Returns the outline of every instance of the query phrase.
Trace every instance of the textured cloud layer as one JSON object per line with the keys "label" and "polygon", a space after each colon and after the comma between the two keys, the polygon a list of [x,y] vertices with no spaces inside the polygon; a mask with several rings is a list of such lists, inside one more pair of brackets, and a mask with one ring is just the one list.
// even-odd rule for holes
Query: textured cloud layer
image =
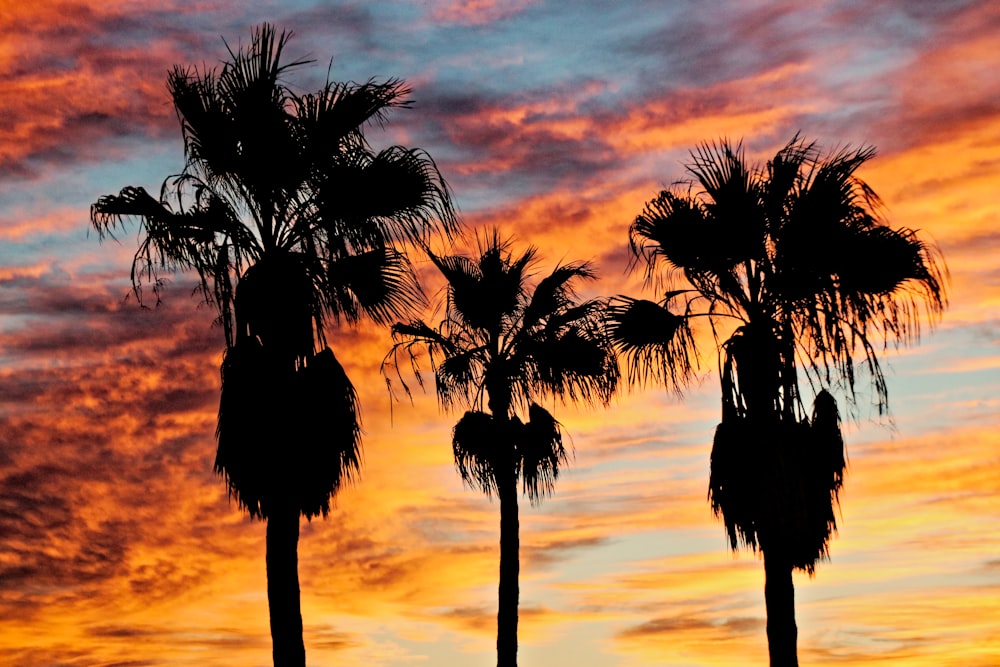
{"label": "textured cloud layer", "polygon": [[[861,174],[881,195],[892,224],[918,229],[941,248],[950,272],[950,309],[936,329],[925,328],[921,347],[889,352],[893,423],[849,425],[850,464],[839,537],[815,579],[796,578],[803,663],[988,666],[999,663],[1000,521],[998,362],[1000,124],[997,120],[1000,9],[992,2],[767,3],[566,3],[463,1],[432,3],[260,3],[252,9],[216,2],[146,5],[43,0],[0,12],[0,419],[0,663],[14,665],[269,665],[263,526],[241,516],[212,470],[222,336],[185,276],[174,277],[161,305],[144,309],[126,294],[133,238],[101,245],[85,232],[91,202],[132,182],[150,188],[182,166],[180,133],[164,84],[172,65],[216,66],[254,22],[271,19],[297,33],[289,53],[317,60],[295,80],[304,89],[321,85],[331,55],[333,79],[402,76],[414,86],[415,104],[369,132],[376,146],[395,141],[426,148],[442,168],[471,229],[495,225],[540,248],[545,264],[591,258],[601,275],[592,293],[642,292],[641,276],[627,274],[627,224],[659,189],[685,177],[686,153],[702,141],[742,137],[751,157],[765,158],[799,131],[829,147],[875,143],[881,154]],[[761,565],[751,553],[732,557],[705,500],[711,432],[719,414],[712,352],[683,403],[653,386],[624,392],[605,410],[552,405],[572,439],[575,456],[551,499],[522,511],[521,664],[619,665],[761,665],[766,659]],[[303,525],[299,554],[310,663],[369,666],[493,664],[499,506],[460,484],[448,440],[455,415],[441,413],[431,394],[393,402],[378,369],[390,343],[387,332],[369,326],[333,334],[332,343],[362,395],[366,453],[362,480],[341,493],[331,517]],[[426,262],[418,264],[433,298],[436,282]]]}

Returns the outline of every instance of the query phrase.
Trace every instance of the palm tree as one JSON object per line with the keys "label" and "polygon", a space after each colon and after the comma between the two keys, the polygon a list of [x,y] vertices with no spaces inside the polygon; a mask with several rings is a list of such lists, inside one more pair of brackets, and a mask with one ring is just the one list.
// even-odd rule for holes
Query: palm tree
{"label": "palm tree", "polygon": [[[695,148],[688,169],[694,180],[650,200],[630,228],[630,246],[636,264],[645,263],[647,282],[658,282],[661,265],[668,269],[667,281],[686,282],[686,289],[669,292],[660,302],[620,297],[612,304],[610,332],[629,365],[631,379],[655,379],[678,389],[691,374],[696,353],[691,327],[693,317],[708,317],[719,349],[723,412],[712,447],[709,495],[713,511],[724,520],[731,549],[747,548],[763,553],[768,636],[771,667],[797,666],[792,571],[798,569],[813,575],[818,561],[829,556],[829,541],[836,528],[835,512],[846,466],[838,405],[830,390],[839,390],[853,406],[861,373],[873,388],[874,404],[881,414],[888,410],[887,388],[878,357],[878,343],[906,344],[917,340],[922,314],[934,322],[945,307],[943,264],[936,250],[908,228],[892,229],[882,219],[879,197],[855,172],[875,155],[873,148],[843,149],[826,155],[797,136],[763,166],[748,165],[742,146],[725,140]],[[807,414],[800,386],[800,370],[815,395],[811,414]],[[680,313],[669,310],[677,300]]]}
{"label": "palm tree", "polygon": [[326,342],[327,332],[340,323],[355,324],[365,316],[383,325],[402,317],[422,297],[402,245],[410,241],[426,242],[436,232],[448,237],[458,228],[448,189],[430,156],[419,150],[394,146],[377,152],[370,147],[363,131],[372,121],[381,125],[390,109],[407,106],[408,89],[400,80],[329,83],[316,92],[296,96],[284,81],[289,72],[307,61],[281,62],[290,34],[265,24],[254,29],[250,43],[233,51],[221,70],[174,67],[167,84],[183,131],[186,163],[182,172],[165,180],[158,200],[137,186],[100,198],[91,208],[91,220],[102,239],[137,220],[141,236],[130,274],[139,300],[150,284],[158,299],[162,272],[194,270],[202,297],[216,308],[225,339],[215,465],[240,508],[267,523],[267,578],[274,665],[305,665],[297,567],[299,516],[326,515],[340,486],[358,475],[361,460],[358,400],[352,384]]}
{"label": "palm tree", "polygon": [[604,301],[576,299],[575,282],[595,278],[588,263],[572,263],[558,266],[530,290],[530,271],[537,257],[534,247],[515,257],[510,244],[495,231],[479,240],[477,257],[429,255],[447,281],[445,318],[435,329],[421,321],[393,325],[395,344],[384,365],[398,369],[397,354],[404,349],[412,362],[424,348],[429,354],[439,400],[446,409],[461,403],[470,407],[454,427],[452,442],[457,469],[465,483],[499,500],[501,517],[497,647],[498,667],[516,667],[517,648],[519,551],[518,486],[533,505],[553,490],[560,468],[567,461],[559,422],[535,401],[545,397],[607,403],[616,387],[618,371],[613,351],[603,329]]}

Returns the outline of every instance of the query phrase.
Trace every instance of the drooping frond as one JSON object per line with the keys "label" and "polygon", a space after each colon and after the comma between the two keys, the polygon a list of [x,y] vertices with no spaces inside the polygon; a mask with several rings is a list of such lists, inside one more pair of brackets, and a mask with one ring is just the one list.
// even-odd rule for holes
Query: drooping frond
{"label": "drooping frond", "polygon": [[496,476],[505,464],[513,467],[513,458],[508,454],[504,456],[504,448],[510,448],[510,443],[504,441],[503,424],[498,422],[488,413],[468,410],[456,424],[452,433],[453,454],[460,475],[465,483],[479,489],[488,496],[494,496],[498,493]]}
{"label": "drooping frond", "polygon": [[216,434],[218,441],[215,471],[224,476],[231,497],[254,518],[266,518],[269,495],[275,482],[272,475],[277,458],[273,449],[279,445],[271,439],[280,407],[258,387],[263,386],[270,393],[278,385],[287,386],[294,369],[284,370],[270,362],[259,342],[254,339],[245,339],[227,349],[221,368],[222,387]]}
{"label": "drooping frond", "polygon": [[448,410],[463,402],[472,405],[481,404],[483,391],[482,381],[487,350],[484,346],[464,347],[455,344],[451,353],[446,355],[435,368],[435,391],[442,406]]}
{"label": "drooping frond", "polygon": [[232,497],[253,517],[266,519],[270,508],[277,502],[294,502],[306,518],[328,513],[331,501],[343,483],[356,476],[361,466],[359,412],[356,392],[339,363],[328,348],[295,364],[273,356],[255,339],[244,339],[227,351],[222,368],[222,394],[217,431],[218,447],[215,470],[224,476]]}
{"label": "drooping frond", "polygon": [[302,514],[308,518],[320,514],[327,516],[333,500],[344,483],[357,480],[362,463],[360,406],[357,394],[348,376],[330,348],[324,348],[298,369],[299,385],[288,413],[296,424],[291,430],[292,438],[291,442],[299,457],[291,471],[293,488],[297,490]]}
{"label": "drooping frond", "polygon": [[716,427],[711,453],[708,497],[715,516],[723,519],[732,551],[736,551],[742,547],[756,551],[758,546],[757,521],[761,511],[761,492],[764,488],[764,480],[759,479],[761,466],[757,438],[749,423],[744,419],[726,419]]}
{"label": "drooping frond", "polygon": [[818,561],[829,556],[829,541],[836,528],[836,510],[846,467],[846,460],[838,410],[834,397],[824,390],[815,399],[811,420],[766,420],[742,417],[727,417],[717,427],[712,449],[709,497],[714,514],[724,521],[732,550],[746,548],[784,554],[795,567],[813,575]]}
{"label": "drooping frond", "polygon": [[608,331],[616,349],[626,360],[629,383],[641,383],[652,382],[664,385],[677,391],[684,387],[693,374],[696,352],[689,320],[670,311],[667,303],[662,304],[618,295],[610,303],[607,310]]}
{"label": "drooping frond", "polygon": [[[827,390],[821,390],[814,400],[811,424],[812,446],[809,453],[814,457],[810,467],[815,470],[818,478],[810,487],[817,489],[826,489],[826,493],[836,504],[839,500],[839,492],[842,487],[847,465],[845,447],[842,433],[841,420],[836,400]],[[829,521],[831,531],[837,529],[832,517]]]}
{"label": "drooping frond", "polygon": [[529,407],[529,421],[521,426],[516,442],[517,455],[524,493],[532,504],[539,504],[544,496],[551,495],[558,477],[560,465],[567,463],[568,459],[562,440],[560,425],[548,411],[533,402]]}
{"label": "drooping frond", "polygon": [[[134,220],[140,228],[139,244],[133,258],[131,277],[134,291],[141,304],[143,297],[143,288],[149,284],[157,295],[162,274],[192,269],[198,275],[201,292],[209,302],[215,302],[224,321],[231,320],[230,300],[226,298],[224,287],[231,279],[232,273],[239,270],[246,255],[257,251],[254,240],[226,206],[212,196],[203,196],[186,210],[176,211],[165,202],[156,200],[141,187],[126,187],[117,195],[102,196],[91,208],[91,220],[101,239],[115,238],[115,233]],[[243,248],[244,253],[230,252],[237,245]]]}

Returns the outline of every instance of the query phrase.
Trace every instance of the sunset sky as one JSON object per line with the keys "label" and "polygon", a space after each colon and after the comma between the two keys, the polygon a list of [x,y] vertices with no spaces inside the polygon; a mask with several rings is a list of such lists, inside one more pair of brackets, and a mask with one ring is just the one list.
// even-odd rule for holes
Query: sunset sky
{"label": "sunset sky", "polygon": [[[949,308],[915,346],[884,353],[892,414],[880,419],[863,396],[846,433],[849,462],[838,535],[814,579],[796,573],[800,660],[805,665],[1000,666],[1000,8],[995,0],[742,1],[710,2],[485,0],[309,2],[3,0],[0,26],[0,664],[15,666],[270,666],[263,525],[242,515],[213,471],[222,333],[184,275],[174,276],[159,306],[142,310],[128,294],[134,231],[103,245],[89,229],[89,204],[130,184],[157,193],[164,178],[183,169],[182,137],[165,84],[173,64],[215,66],[263,20],[295,32],[287,55],[315,59],[291,80],[303,92],[332,80],[401,77],[413,87],[413,105],[367,133],[374,146],[423,146],[437,161],[470,230],[493,225],[540,249],[542,271],[563,260],[590,259],[601,274],[591,293],[656,297],[627,271],[627,225],[660,189],[684,178],[687,153],[701,142],[741,137],[751,159],[764,160],[799,132],[827,148],[875,144],[879,154],[859,173],[883,198],[890,223],[920,230],[947,260]],[[550,499],[521,511],[520,661],[522,667],[730,666],[767,664],[762,563],[751,553],[734,555],[706,500],[711,437],[720,412],[715,356],[708,350],[696,384],[682,400],[655,386],[624,391],[606,408],[549,405],[571,438],[575,455]],[[378,367],[389,347],[388,333],[370,325],[334,333],[331,343],[362,395],[365,458],[361,481],[341,493],[331,517],[303,524],[299,553],[307,656],[315,667],[488,667],[495,664],[499,506],[461,483],[452,461],[449,432],[458,415],[441,412],[432,393],[392,403]]]}

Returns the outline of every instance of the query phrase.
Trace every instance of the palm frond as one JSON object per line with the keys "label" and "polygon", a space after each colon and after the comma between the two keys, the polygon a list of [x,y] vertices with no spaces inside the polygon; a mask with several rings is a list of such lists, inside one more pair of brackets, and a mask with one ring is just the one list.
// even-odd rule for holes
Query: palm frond
{"label": "palm frond", "polygon": [[498,492],[496,476],[509,458],[503,455],[503,448],[508,445],[503,440],[501,432],[502,427],[490,414],[476,411],[467,411],[455,425],[452,435],[453,453],[458,471],[464,483],[479,489],[488,496],[495,496]]}
{"label": "palm frond", "polygon": [[275,503],[292,501],[306,517],[329,513],[331,500],[342,484],[358,475],[361,463],[359,411],[356,392],[339,363],[328,348],[296,364],[273,356],[255,339],[243,339],[227,351],[222,368],[222,390],[217,431],[218,447],[215,468],[225,479],[231,495],[253,518],[266,518]]}
{"label": "palm frond", "polygon": [[335,316],[344,318],[347,322],[354,323],[364,314],[377,324],[386,325],[395,320],[409,315],[424,299],[411,265],[406,255],[390,247],[385,247],[340,258],[329,263],[327,277],[328,308]]}
{"label": "palm frond", "polygon": [[363,125],[373,122],[380,125],[385,121],[387,112],[393,108],[406,108],[412,104],[407,99],[412,89],[399,79],[389,79],[381,82],[370,79],[361,85],[351,82],[327,82],[320,91],[299,96],[293,99],[297,116],[303,124],[305,132],[311,139],[310,149],[315,151],[318,162],[336,156],[343,151],[346,142],[356,145],[364,145]]}
{"label": "palm frond", "polygon": [[765,246],[766,213],[757,171],[748,164],[742,142],[733,145],[728,139],[702,144],[691,152],[691,162],[686,167],[702,187],[703,206],[710,224],[706,232],[710,233],[709,245],[714,251],[704,257],[709,269],[718,273],[740,262],[759,257]]}
{"label": "palm frond", "polygon": [[286,99],[287,93],[280,81],[288,71],[313,61],[301,59],[290,62],[283,62],[281,55],[294,33],[283,30],[279,33],[274,24],[264,23],[252,28],[250,44],[245,46],[240,44],[235,50],[224,41],[230,57],[224,66],[219,81],[223,97],[235,105],[245,100],[244,96],[252,96],[257,99],[280,103]]}
{"label": "palm frond", "polygon": [[[117,195],[102,196],[91,208],[91,221],[101,239],[114,238],[115,231],[134,221],[140,228],[139,245],[133,257],[131,276],[134,293],[142,304],[144,286],[151,285],[158,299],[162,273],[193,269],[198,274],[203,295],[211,303],[215,295],[211,285],[220,272],[227,274],[238,259],[220,251],[239,225],[234,225],[229,209],[214,200],[209,199],[206,206],[178,212],[162,201],[157,201],[142,188],[126,187]],[[227,304],[219,304],[222,309]]]}
{"label": "palm frond", "polygon": [[612,299],[607,309],[608,333],[616,349],[626,358],[628,382],[644,384],[649,381],[665,385],[677,391],[681,390],[692,376],[697,356],[693,336],[688,319],[683,316],[672,313],[665,304],[620,295]]}
{"label": "palm frond", "polygon": [[304,159],[295,120],[286,109],[290,94],[278,80],[284,72],[305,62],[281,63],[281,53],[291,33],[277,34],[273,27],[265,24],[254,30],[251,43],[235,51],[227,46],[232,57],[220,71],[175,68],[167,82],[184,132],[188,170],[199,173],[218,192],[224,192],[233,201],[242,200],[253,215],[266,245],[284,233],[281,227],[288,222],[280,213],[288,207],[309,171],[309,162]]}
{"label": "palm frond", "polygon": [[521,428],[516,441],[517,456],[524,493],[532,504],[537,505],[546,496],[551,495],[559,474],[559,466],[569,461],[563,444],[560,424],[548,411],[533,402],[529,407],[529,420]]}
{"label": "palm frond", "polygon": [[748,548],[755,552],[758,547],[758,521],[761,511],[761,495],[763,484],[759,477],[761,455],[758,449],[758,437],[747,420],[739,418],[724,419],[716,428],[711,453],[709,489],[708,498],[715,516],[723,519],[732,551]]}
{"label": "palm frond", "polygon": [[217,72],[212,70],[203,71],[195,67],[184,68],[176,65],[169,74],[167,85],[184,135],[185,151],[189,166],[208,165],[208,172],[224,176],[237,173],[239,164],[239,141],[230,110],[226,108],[219,91]]}
{"label": "palm frond", "polygon": [[595,272],[590,264],[586,262],[577,262],[558,266],[550,274],[538,282],[527,305],[524,310],[521,327],[526,331],[533,329],[541,320],[555,315],[568,308],[576,296],[573,283],[578,279],[591,280],[596,278]]}
{"label": "palm frond", "polygon": [[399,338],[413,339],[426,344],[439,345],[446,349],[450,349],[449,341],[438,331],[430,327],[422,321],[413,321],[409,323],[402,323],[398,322],[392,325],[391,329],[394,339]]}
{"label": "palm frond", "polygon": [[410,368],[419,386],[424,387],[423,379],[418,362],[418,357],[423,348],[431,349],[431,364],[434,369],[434,350],[451,350],[452,346],[450,341],[438,331],[433,329],[420,320],[414,320],[408,323],[399,322],[392,324],[391,331],[394,343],[382,361],[381,370],[391,397],[395,399],[394,388],[394,378],[405,394],[412,399],[412,393],[408,384],[402,373],[400,365],[400,354],[404,354],[408,359]]}
{"label": "palm frond", "polygon": [[769,221],[780,221],[785,216],[787,204],[803,186],[809,177],[810,165],[814,163],[818,155],[816,142],[806,142],[797,134],[766,164],[766,173],[763,183],[763,196],[765,208]]}
{"label": "palm frond", "polygon": [[475,259],[463,256],[439,256],[429,253],[431,259],[447,280],[448,308],[449,315],[470,328],[490,332],[499,331],[504,320],[513,320],[522,306],[525,293],[525,271],[534,259],[535,251],[532,247],[516,259],[509,255],[509,243],[494,235],[492,239],[483,241],[479,257]]}
{"label": "palm frond", "polygon": [[611,340],[603,328],[603,302],[591,301],[569,311],[565,317],[552,316],[547,319],[545,327],[535,335],[522,341],[514,357],[516,365],[535,369],[531,374],[519,379],[528,384],[522,392],[527,395],[552,395],[564,401],[582,401],[588,403],[607,403],[617,388],[620,375]]}
{"label": "palm frond", "polygon": [[445,356],[435,368],[435,387],[440,404],[448,410],[462,400],[471,405],[477,403],[476,397],[482,390],[484,379],[483,357],[485,350],[482,346],[465,349],[453,349],[451,353]]}
{"label": "palm frond", "polygon": [[924,287],[931,302],[938,310],[942,305],[942,291],[940,278],[927,246],[918,238],[916,232],[905,228],[893,229],[886,226],[875,226],[868,229],[856,230],[851,236],[845,249],[849,254],[838,268],[839,288],[847,292],[859,292],[879,296],[891,295],[906,281],[912,281]]}
{"label": "palm frond", "polygon": [[342,150],[330,165],[314,174],[313,181],[319,215],[329,235],[343,235],[354,243],[364,246],[376,239],[378,243],[400,245],[410,243],[425,245],[437,234],[450,241],[459,230],[458,216],[451,202],[450,190],[433,159],[423,150],[392,146],[374,154],[363,145],[355,145]]}
{"label": "palm frond", "polygon": [[647,283],[652,280],[657,262],[661,258],[674,268],[697,272],[709,270],[717,263],[706,253],[710,248],[712,238],[705,209],[699,200],[692,196],[664,190],[655,198],[647,203],[642,213],[636,217],[629,229],[630,249],[636,260],[641,259],[645,262]]}

